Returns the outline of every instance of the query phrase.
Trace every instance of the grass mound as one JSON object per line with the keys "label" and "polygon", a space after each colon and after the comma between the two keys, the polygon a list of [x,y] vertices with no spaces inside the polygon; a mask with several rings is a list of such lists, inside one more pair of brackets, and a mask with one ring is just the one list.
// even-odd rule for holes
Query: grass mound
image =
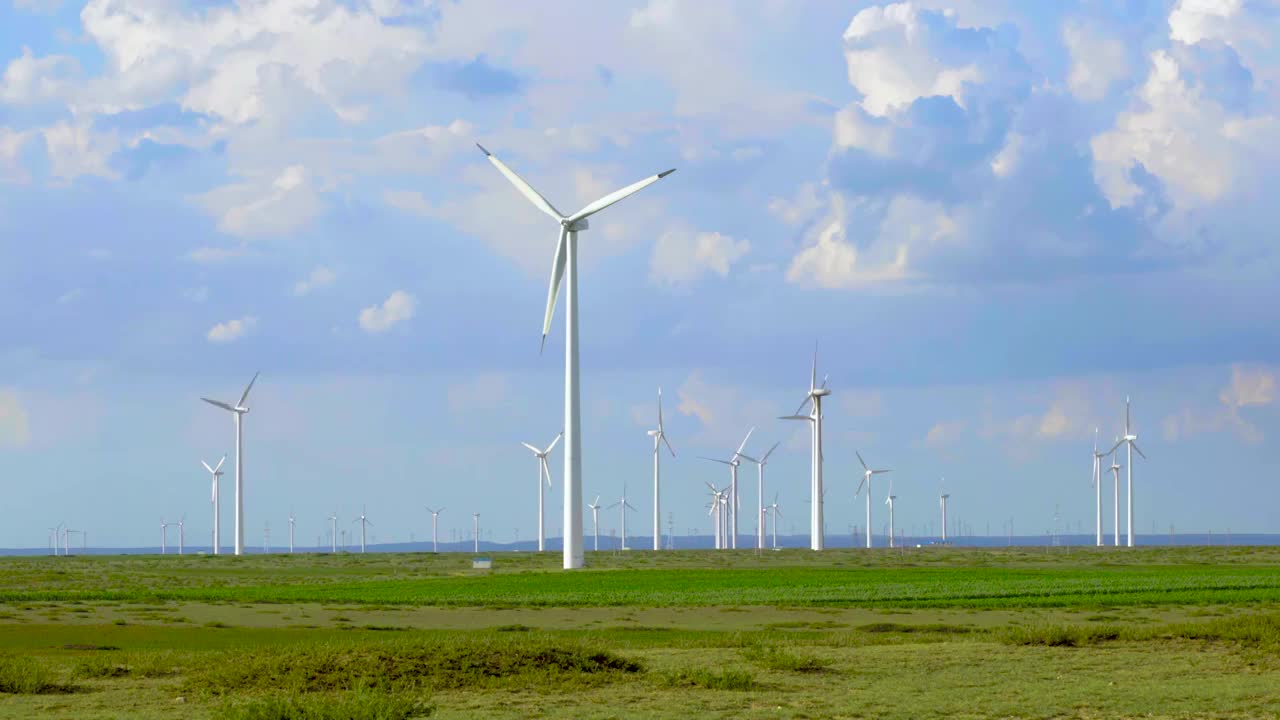
{"label": "grass mound", "polygon": [[816,673],[825,672],[831,668],[829,663],[813,655],[800,654],[778,647],[762,646],[744,648],[743,654],[746,659],[765,669],[787,672],[806,673]]}
{"label": "grass mound", "polygon": [[668,673],[663,677],[663,684],[669,687],[686,688],[699,688],[713,690],[732,690],[741,691],[758,689],[758,684],[753,675],[748,671],[730,670],[719,672],[697,668],[686,669]]}
{"label": "grass mound", "polygon": [[45,695],[46,694],[62,694],[74,692],[78,689],[74,686],[58,682],[50,669],[39,663],[28,658],[15,656],[0,657],[0,693]]}
{"label": "grass mound", "polygon": [[391,691],[512,686],[559,688],[567,686],[600,684],[643,669],[639,664],[601,649],[520,633],[503,634],[498,636],[472,638],[461,641],[410,640],[382,643],[334,643],[316,646],[262,649],[230,653],[209,663],[186,681],[191,690],[222,694],[261,690],[282,690],[295,693],[348,691],[362,688],[387,692]]}
{"label": "grass mound", "polygon": [[219,717],[223,720],[407,720],[429,717],[435,709],[423,700],[413,697],[362,690],[356,692],[315,695],[295,695],[262,699],[226,706]]}

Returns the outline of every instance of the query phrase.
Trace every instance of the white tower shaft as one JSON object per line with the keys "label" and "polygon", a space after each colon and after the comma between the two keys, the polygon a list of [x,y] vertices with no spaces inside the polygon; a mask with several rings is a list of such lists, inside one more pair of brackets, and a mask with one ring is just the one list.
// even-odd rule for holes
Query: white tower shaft
{"label": "white tower shaft", "polygon": [[661,549],[660,508],[660,447],[662,440],[660,429],[654,436],[654,467],[653,490],[653,547],[655,551]]}
{"label": "white tower shaft", "polygon": [[234,411],[236,464],[235,471],[235,508],[234,527],[235,535],[234,554],[239,556],[244,554],[243,473],[242,412]]}
{"label": "white tower shaft", "polygon": [[571,229],[567,234],[565,276],[566,339],[565,438],[565,468],[563,521],[563,568],[578,569],[584,567],[582,515],[582,451],[580,431],[580,407],[578,331],[577,236],[577,231]]}
{"label": "white tower shaft", "polygon": [[1126,443],[1127,449],[1127,461],[1126,465],[1127,485],[1127,547],[1134,547],[1134,506],[1132,477],[1133,457],[1133,443],[1131,441]]}

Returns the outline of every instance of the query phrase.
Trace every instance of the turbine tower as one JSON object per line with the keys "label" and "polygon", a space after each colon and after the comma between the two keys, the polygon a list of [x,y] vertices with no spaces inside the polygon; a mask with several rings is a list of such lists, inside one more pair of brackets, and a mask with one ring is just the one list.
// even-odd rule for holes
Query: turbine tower
{"label": "turbine tower", "polygon": [[220,512],[219,489],[219,480],[222,474],[221,468],[225,461],[225,454],[214,467],[203,461],[200,462],[211,475],[212,479],[212,494],[211,492],[213,511],[212,554],[217,555],[220,551]]}
{"label": "turbine tower", "polygon": [[758,505],[761,511],[757,516],[757,549],[763,549],[765,533],[764,520],[764,513],[766,509],[764,503],[764,471],[770,455],[781,444],[776,442],[759,460],[742,454],[743,459],[756,463],[758,467]]}
{"label": "turbine tower", "polygon": [[482,146],[477,145],[488,159],[523,196],[561,225],[552,268],[542,335],[543,347],[549,330],[561,281],[565,279],[566,309],[565,416],[564,431],[566,446],[564,463],[563,568],[576,569],[583,567],[582,493],[578,337],[578,262],[577,257],[578,233],[587,229],[590,216],[622,200],[672,173],[674,169],[664,171],[597,199],[571,215],[565,216],[525,181]]}
{"label": "turbine tower", "polygon": [[[873,476],[877,474],[891,473],[890,469],[874,469],[869,468],[859,453],[855,452],[864,470],[863,479],[855,493],[855,499],[865,486],[867,491],[866,504],[866,525],[867,529],[866,538],[866,546],[869,550],[872,546],[871,517],[871,484]],[[890,545],[892,548],[892,535],[890,538]]]}
{"label": "turbine tower", "polygon": [[592,504],[587,505],[592,512],[593,522],[593,550],[598,552],[598,513],[601,508],[599,501],[600,497],[598,494]]}
{"label": "turbine tower", "polygon": [[289,554],[294,554],[294,543],[295,525],[296,521],[294,515],[291,510],[288,518],[289,528]]}
{"label": "turbine tower", "polygon": [[1132,431],[1130,420],[1130,399],[1126,396],[1125,421],[1125,434],[1111,450],[1112,453],[1122,444],[1127,446],[1126,472],[1127,476],[1127,521],[1126,526],[1128,547],[1134,547],[1134,506],[1132,477],[1133,455],[1135,451],[1145,460],[1147,456],[1136,446],[1137,434]]}
{"label": "turbine tower", "polygon": [[[943,491],[939,496],[941,512],[942,532],[941,536],[943,543],[946,543],[948,538],[947,533],[947,506],[950,495]],[[942,482],[945,484],[945,477]]]}
{"label": "turbine tower", "polygon": [[754,426],[748,432],[738,448],[729,460],[724,460],[702,456],[701,459],[719,463],[729,466],[731,475],[731,482],[728,489],[728,497],[724,499],[727,504],[727,515],[731,520],[726,533],[728,542],[724,544],[736,550],[739,521],[740,497],[738,492],[737,473],[742,458],[747,458],[742,452],[754,430]]}
{"label": "turbine tower", "polygon": [[895,547],[895,523],[894,504],[896,497],[893,493],[893,482],[891,478],[889,492],[885,502],[889,509],[889,548]]}
{"label": "turbine tower", "polygon": [[235,472],[234,554],[238,556],[244,554],[243,480],[242,425],[243,415],[249,412],[249,408],[245,404],[250,391],[257,379],[259,373],[255,373],[251,381],[246,387],[238,403],[234,406],[218,401],[207,398],[200,398],[205,402],[228,411],[234,415],[235,435],[235,451],[236,455]]}
{"label": "turbine tower", "polygon": [[1114,547],[1120,546],[1119,503],[1119,472],[1122,467],[1113,456],[1113,462],[1109,469],[1113,472],[1113,521]]}
{"label": "turbine tower", "polygon": [[479,550],[479,533],[480,531],[479,522],[480,512],[473,512],[473,536],[474,552],[478,554]]}
{"label": "turbine tower", "polygon": [[432,515],[433,533],[432,531],[433,545],[433,553],[438,553],[438,535],[437,531],[438,527],[438,516],[445,508],[434,510],[429,507],[424,508]]}
{"label": "turbine tower", "polygon": [[1092,461],[1092,485],[1095,490],[1096,518],[1095,540],[1098,547],[1103,546],[1102,508],[1101,497],[1101,475],[1102,469],[1101,460],[1109,454],[1099,452],[1097,443],[1099,430],[1096,426]]}
{"label": "turbine tower", "polygon": [[772,521],[771,525],[772,543],[772,547],[776,549],[777,547],[777,518],[781,515],[779,506],[777,493],[775,493],[775,497],[773,503],[767,508],[771,511]]}
{"label": "turbine tower", "polygon": [[626,484],[624,483],[622,496],[618,502],[613,504],[608,508],[620,507],[621,519],[621,550],[628,550],[627,544],[627,535],[626,514],[628,510],[635,511],[635,508],[628,502],[626,494]]}
{"label": "turbine tower", "polygon": [[331,553],[336,554],[338,539],[338,533],[337,522],[338,518],[335,511],[328,519],[332,524],[331,547]]}
{"label": "turbine tower", "polygon": [[[811,423],[811,531],[810,549],[817,551],[824,550],[823,485],[822,412],[821,408],[822,398],[832,393],[826,386],[827,381],[826,377],[820,388],[816,382],[817,345],[815,345],[809,392],[794,414],[779,419],[806,420]],[[798,413],[810,404],[810,412],[807,416]]]}
{"label": "turbine tower", "polygon": [[180,520],[176,523],[179,530],[179,554],[180,556],[184,555],[185,536],[184,531],[185,515],[184,513]]}
{"label": "turbine tower", "polygon": [[538,517],[537,546],[539,552],[543,552],[545,547],[544,496],[544,478],[547,488],[551,488],[551,473],[547,460],[549,454],[559,442],[564,433],[559,433],[545,450],[540,450],[536,447],[528,443],[520,443],[525,447],[529,449],[535,456],[538,462]]}
{"label": "turbine tower", "polygon": [[653,470],[654,474],[653,495],[653,550],[661,550],[660,509],[660,446],[665,443],[672,457],[675,457],[674,450],[671,446],[664,431],[662,405],[662,394],[661,387],[658,387],[658,421],[657,428],[646,433],[653,438],[654,445],[653,452]]}
{"label": "turbine tower", "polygon": [[160,525],[162,532],[162,543],[161,547],[162,551],[162,555],[167,554],[167,528],[173,523],[166,523],[162,517]]}

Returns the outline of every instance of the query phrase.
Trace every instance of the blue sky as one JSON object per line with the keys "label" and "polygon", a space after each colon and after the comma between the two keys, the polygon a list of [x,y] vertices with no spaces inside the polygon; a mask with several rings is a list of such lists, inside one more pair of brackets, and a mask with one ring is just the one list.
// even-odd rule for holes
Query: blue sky
{"label": "blue sky", "polygon": [[[537,348],[555,229],[487,164],[473,143],[483,142],[563,209],[670,166],[680,172],[596,217],[582,241],[585,495],[617,498],[625,481],[639,510],[628,525],[646,529],[656,387],[665,387],[669,435],[680,456],[664,465],[664,505],[679,530],[708,529],[703,482],[725,474],[696,455],[727,455],[752,425],[754,450],[781,441],[767,480],[787,516],[779,529],[806,528],[807,429],[775,420],[802,399],[815,340],[835,394],[826,411],[829,533],[862,523],[854,451],[894,470],[899,527],[936,530],[940,477],[952,495],[952,513],[981,532],[1015,517],[1018,531],[1044,533],[1058,505],[1066,527],[1093,526],[1087,459],[1094,427],[1114,437],[1129,394],[1147,462],[1136,467],[1138,529],[1278,531],[1275,376],[1280,357],[1276,184],[1280,173],[1280,8],[1273,0],[804,2],[415,2],[408,0],[90,0],[18,0],[0,10],[0,460],[11,520],[0,527],[0,547],[39,546],[56,522],[87,529],[95,545],[155,544],[159,519],[187,515],[188,538],[206,538],[210,513],[203,460],[231,450],[231,421],[197,397],[234,398],[256,369],[263,371],[247,422],[247,525],[251,544],[268,521],[279,538],[291,507],[312,542],[335,509],[346,523],[366,504],[380,541],[428,534],[426,505],[447,506],[441,528],[469,528],[473,510],[496,540],[533,537],[536,463],[519,442],[547,443],[562,425],[562,316],[541,356]],[[552,457],[555,533],[562,466]],[[875,530],[887,520],[877,488]]]}

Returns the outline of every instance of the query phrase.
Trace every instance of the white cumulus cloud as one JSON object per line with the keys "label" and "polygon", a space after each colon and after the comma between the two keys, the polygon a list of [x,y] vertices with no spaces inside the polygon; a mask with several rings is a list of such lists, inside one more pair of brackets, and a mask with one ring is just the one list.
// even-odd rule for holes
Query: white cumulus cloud
{"label": "white cumulus cloud", "polygon": [[687,286],[709,271],[724,278],[728,275],[732,265],[746,255],[750,249],[750,241],[738,240],[717,232],[694,232],[685,228],[673,228],[664,233],[659,239],[651,256],[650,277],[657,283],[668,286]]}
{"label": "white cumulus cloud", "polygon": [[223,344],[233,342],[242,338],[256,326],[256,318],[249,316],[242,318],[234,319],[217,324],[209,330],[206,336],[208,341],[212,343]]}
{"label": "white cumulus cloud", "polygon": [[331,269],[323,266],[317,266],[306,278],[295,283],[293,290],[293,294],[300,297],[309,294],[314,291],[325,288],[333,284],[337,278],[337,273]]}
{"label": "white cumulus cloud", "polygon": [[359,315],[359,323],[362,329],[370,333],[382,333],[400,322],[413,318],[416,302],[413,296],[402,290],[395,290],[383,303],[363,309]]}

